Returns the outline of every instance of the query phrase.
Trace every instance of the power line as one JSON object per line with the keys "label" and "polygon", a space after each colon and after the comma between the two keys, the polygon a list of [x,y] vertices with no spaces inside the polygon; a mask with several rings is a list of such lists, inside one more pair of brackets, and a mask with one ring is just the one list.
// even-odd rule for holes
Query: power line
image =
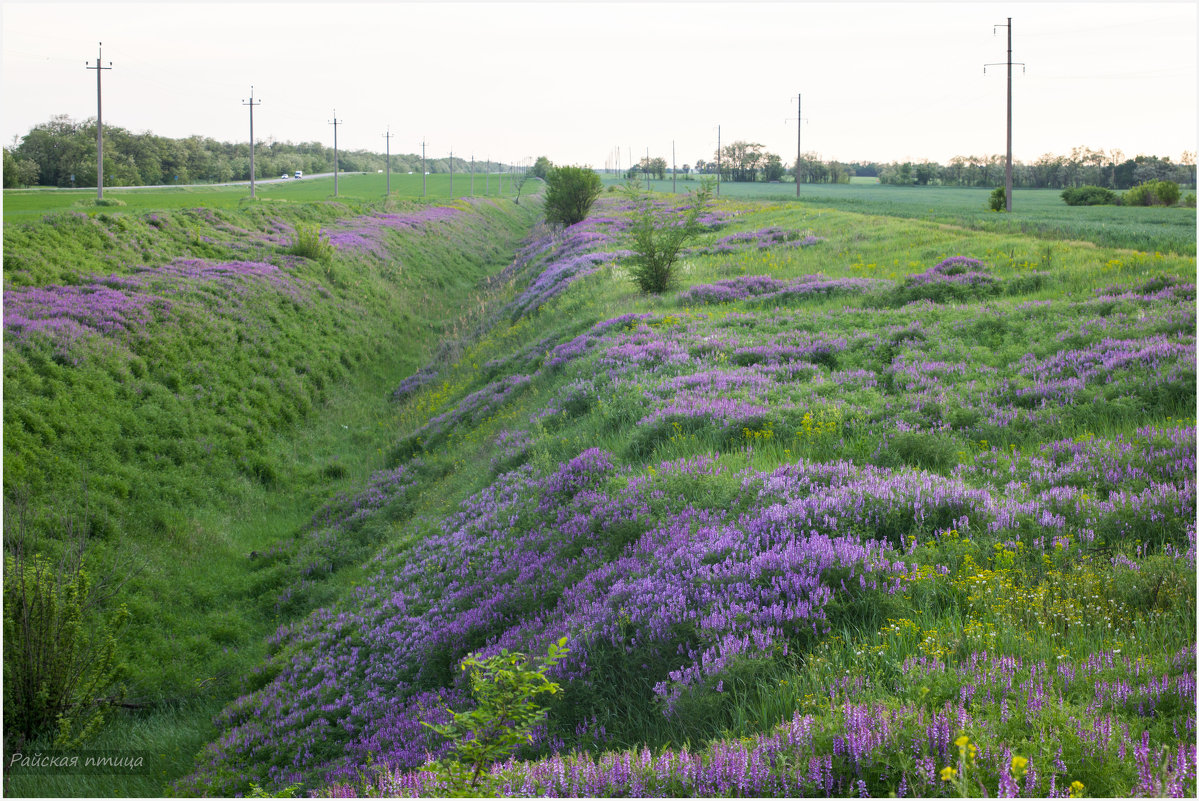
{"label": "power line", "polygon": [[[994,24],[993,31],[999,27],[1006,27],[1008,43],[1006,64],[1007,68],[1007,147],[1005,173],[1005,210],[1010,213],[1012,209],[1012,69],[1012,29],[1011,18],[1007,18],[1007,24]],[[984,64],[984,75],[988,66],[997,66],[998,63]],[[1024,72],[1024,62],[1018,62]]]}
{"label": "power line", "polygon": [[255,102],[253,92],[254,88],[252,84],[251,89],[251,93],[249,101],[242,101],[242,104],[249,106],[250,146],[250,198],[255,199],[255,145],[253,123],[253,110],[255,105],[261,105],[261,101]]}
{"label": "power line", "polygon": [[334,119],[328,123],[334,126],[334,197],[338,197],[338,159],[337,136],[337,125],[344,123],[336,118],[336,111],[334,108],[333,115]]}
{"label": "power line", "polygon": [[386,140],[386,155],[387,183],[386,194],[390,196],[390,169],[391,165],[390,158],[390,138],[392,138],[389,127],[388,125],[387,132],[383,135]]}
{"label": "power line", "polygon": [[112,69],[112,62],[106,67],[101,65],[102,41],[98,45],[98,54],[94,68],[85,62],[85,68],[97,70],[97,200],[103,200],[103,154],[101,84],[102,71]]}

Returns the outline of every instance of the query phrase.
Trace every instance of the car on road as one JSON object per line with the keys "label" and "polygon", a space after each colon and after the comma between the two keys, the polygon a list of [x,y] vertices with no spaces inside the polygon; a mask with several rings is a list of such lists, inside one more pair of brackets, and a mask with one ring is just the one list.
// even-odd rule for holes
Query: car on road
{"label": "car on road", "polygon": [[281,179],[288,179],[289,177],[290,176],[286,173],[285,173],[281,175]]}
{"label": "car on road", "polygon": [[300,179],[304,176],[302,170],[296,170],[294,174],[294,178],[296,179]]}

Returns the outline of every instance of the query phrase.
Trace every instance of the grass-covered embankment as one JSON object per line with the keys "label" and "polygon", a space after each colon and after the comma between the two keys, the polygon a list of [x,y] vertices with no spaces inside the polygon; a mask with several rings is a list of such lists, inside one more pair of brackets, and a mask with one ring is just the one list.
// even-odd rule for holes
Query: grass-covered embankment
{"label": "grass-covered embankment", "polygon": [[[210,714],[240,690],[245,671],[262,657],[263,640],[280,622],[336,596],[332,574],[369,554],[382,529],[339,544],[337,560],[299,561],[294,545],[320,504],[382,467],[382,451],[396,420],[385,391],[433,355],[455,330],[528,230],[533,213],[506,200],[474,200],[439,206],[412,204],[257,204],[241,210],[59,215],[5,229],[4,479],[7,511],[27,511],[24,526],[12,515],[4,530],[8,548],[22,535],[51,556],[62,550],[68,525],[86,536],[87,563],[94,577],[128,581],[111,604],[126,604],[132,617],[119,642],[129,708],[90,747],[172,752],[153,775],[13,779],[10,792],[33,794],[158,794],[208,736]],[[319,225],[334,251],[326,262],[291,255],[297,226]]]}
{"label": "grass-covered embankment", "polygon": [[564,635],[572,652],[552,673],[565,689],[522,759],[494,769],[486,793],[568,795],[908,795],[1193,794],[1195,762],[1194,279],[1191,259],[1075,245],[820,209],[721,201],[707,218],[710,230],[684,258],[679,290],[659,299],[636,295],[626,273],[628,210],[611,201],[580,225],[529,242],[489,332],[454,359],[432,363],[401,384],[389,469],[329,513],[310,541],[314,553],[385,523],[395,529],[352,593],[300,623],[281,628],[249,694],[221,713],[222,734],[179,790],[223,794],[264,786],[378,794],[437,794],[436,780],[420,766],[450,746],[422,724],[472,704],[456,664],[471,651],[540,653]]}

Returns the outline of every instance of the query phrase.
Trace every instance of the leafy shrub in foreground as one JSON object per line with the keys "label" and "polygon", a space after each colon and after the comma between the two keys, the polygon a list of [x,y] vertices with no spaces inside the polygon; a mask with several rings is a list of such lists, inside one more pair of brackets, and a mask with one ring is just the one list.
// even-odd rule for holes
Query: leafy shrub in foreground
{"label": "leafy shrub in foreground", "polygon": [[1004,187],[996,187],[989,196],[988,203],[990,210],[995,211],[1006,211],[1006,191]]}
{"label": "leafy shrub in foreground", "polygon": [[664,216],[657,213],[647,199],[639,206],[630,230],[632,237],[632,249],[635,255],[630,266],[630,272],[640,291],[647,294],[661,294],[672,284],[674,265],[684,244],[699,234],[703,228],[700,219],[705,210],[710,194],[709,188],[704,186],[692,195],[689,209],[681,220],[674,214]]}
{"label": "leafy shrub in foreground", "polygon": [[55,747],[76,747],[95,733],[106,717],[107,705],[103,697],[114,688],[120,670],[116,657],[116,635],[129,616],[124,606],[119,607],[104,624],[92,624],[105,597],[84,568],[82,540],[56,565],[40,553],[29,553],[23,542],[18,542],[14,552],[4,557],[4,725],[6,741],[13,736],[31,739],[56,729]]}
{"label": "leafy shrub in foreground", "polygon": [[1061,192],[1061,197],[1067,205],[1074,206],[1109,205],[1120,205],[1120,197],[1112,191],[1103,187],[1087,185],[1089,186],[1072,187],[1065,189]]}
{"label": "leafy shrub in foreground", "polygon": [[547,180],[548,188],[544,204],[545,214],[547,222],[564,226],[570,226],[582,221],[587,215],[592,205],[602,191],[602,183],[598,174],[586,167],[563,166],[556,168],[549,173]]}
{"label": "leafy shrub in foreground", "polygon": [[547,679],[545,673],[569,652],[565,636],[556,643],[551,643],[546,656],[535,660],[505,650],[486,659],[472,653],[461,662],[462,671],[469,672],[472,694],[477,704],[474,709],[463,712],[451,712],[452,720],[447,724],[423,723],[453,742],[454,756],[432,764],[438,779],[445,782],[446,794],[456,797],[474,795],[489,787],[489,781],[481,789],[480,780],[491,778],[487,770],[495,763],[510,756],[521,745],[531,742],[534,729],[544,721],[548,710],[535,702],[536,695],[560,693],[560,685]]}

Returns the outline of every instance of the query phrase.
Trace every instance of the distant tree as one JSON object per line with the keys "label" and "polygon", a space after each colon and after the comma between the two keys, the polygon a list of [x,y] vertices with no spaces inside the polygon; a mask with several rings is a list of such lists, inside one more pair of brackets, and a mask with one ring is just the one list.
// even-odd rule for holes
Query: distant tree
{"label": "distant tree", "polygon": [[13,152],[6,148],[3,151],[3,188],[9,188],[24,187],[36,184],[38,179],[38,165],[28,158],[19,159],[14,156]]}
{"label": "distant tree", "polygon": [[755,181],[760,164],[764,157],[762,151],[763,145],[759,143],[753,143],[739,140],[725,146],[721,150],[721,164],[722,178],[726,180],[745,182]]}
{"label": "distant tree", "polygon": [[544,156],[538,156],[530,171],[532,177],[544,180],[548,177],[549,173],[554,167],[548,158]]}
{"label": "distant tree", "polygon": [[783,163],[781,159],[777,154],[767,152],[763,167],[763,177],[765,181],[780,181],[785,171]]}
{"label": "distant tree", "polygon": [[532,176],[531,171],[525,170],[514,170],[511,176],[512,185],[516,192],[515,199],[515,204],[519,205],[520,196],[526,183]]}
{"label": "distant tree", "polygon": [[602,191],[602,182],[599,175],[589,167],[564,166],[554,168],[549,174],[546,180],[548,187],[544,204],[546,219],[548,223],[569,226],[580,222],[585,218],[591,207]]}

